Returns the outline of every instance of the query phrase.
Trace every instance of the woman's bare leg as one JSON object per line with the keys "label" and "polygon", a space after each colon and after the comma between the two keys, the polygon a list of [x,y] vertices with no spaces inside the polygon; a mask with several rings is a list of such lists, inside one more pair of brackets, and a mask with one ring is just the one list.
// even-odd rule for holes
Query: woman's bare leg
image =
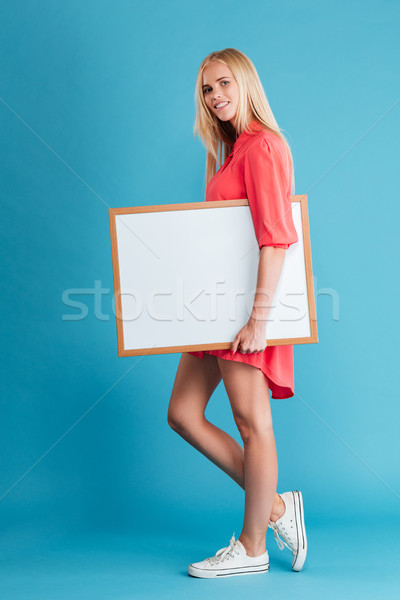
{"label": "woman's bare leg", "polygon": [[243,481],[243,448],[228,434],[208,421],[204,413],[212,394],[222,379],[216,356],[205,354],[203,360],[188,353],[183,353],[178,368],[172,392],[168,410],[168,423],[173,430],[241,485]]}
{"label": "woman's bare leg", "polygon": [[[207,420],[204,413],[210,398],[222,378],[217,356],[205,354],[203,359],[183,352],[178,368],[171,396],[168,412],[168,423],[179,435],[226,473],[244,489],[244,450],[233,437]],[[270,520],[276,520],[284,513],[284,506],[281,498],[276,493]],[[257,371],[255,367],[249,367]]]}
{"label": "woman's bare leg", "polygon": [[278,476],[278,464],[270,404],[268,383],[262,371],[248,364],[218,358],[219,367],[230,402],[234,419],[237,425],[244,444],[244,474],[245,508],[243,528],[239,538],[245,547],[248,554],[252,556],[257,556],[265,552],[266,533],[268,524],[274,505]]}

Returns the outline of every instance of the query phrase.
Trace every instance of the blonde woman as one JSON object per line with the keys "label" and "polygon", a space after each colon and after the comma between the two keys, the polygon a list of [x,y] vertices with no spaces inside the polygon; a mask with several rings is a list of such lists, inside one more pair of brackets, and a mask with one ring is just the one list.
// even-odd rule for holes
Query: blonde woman
{"label": "blonde woman", "polygon": [[[306,557],[307,545],[302,494],[297,490],[277,495],[278,465],[270,406],[269,389],[273,398],[288,398],[294,395],[293,346],[266,346],[266,322],[269,310],[268,300],[272,301],[280,275],[287,248],[298,240],[292,217],[290,197],[294,182],[292,156],[288,145],[276,122],[254,65],[246,55],[232,47],[209,54],[200,65],[196,86],[197,111],[194,131],[199,134],[206,148],[206,201],[247,198],[260,250],[256,290],[253,308],[248,321],[238,332],[230,349],[182,353],[168,407],[168,424],[183,438],[231,477],[245,492],[244,523],[238,540],[233,535],[228,546],[222,548],[213,556],[189,565],[188,575],[204,578],[264,573],[269,571],[269,557],[266,547],[267,528],[271,527],[280,549],[286,545],[292,553],[292,570],[301,571]],[[204,413],[211,396],[222,379],[228,396],[234,419],[243,442],[243,447],[231,436],[207,420]]]}

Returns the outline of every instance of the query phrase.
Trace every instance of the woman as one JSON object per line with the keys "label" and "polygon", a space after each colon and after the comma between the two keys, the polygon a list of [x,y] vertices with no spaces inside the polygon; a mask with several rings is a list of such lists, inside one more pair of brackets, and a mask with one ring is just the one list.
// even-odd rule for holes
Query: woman
{"label": "woman", "polygon": [[[304,523],[302,494],[299,490],[277,494],[278,467],[269,396],[269,388],[273,398],[288,398],[294,395],[293,360],[293,346],[266,347],[266,321],[269,311],[268,300],[273,298],[280,275],[287,248],[298,240],[291,213],[292,159],[290,149],[274,118],[255,68],[248,57],[236,49],[230,48],[209,54],[200,65],[196,86],[197,113],[195,127],[206,147],[206,201],[248,198],[260,252],[254,307],[248,321],[237,334],[230,349],[182,353],[168,408],[168,424],[181,436],[226,473],[245,490],[245,508],[242,532],[237,540],[232,536],[229,546],[222,548],[213,556],[189,566],[188,575],[205,578],[268,572],[269,558],[266,548],[267,527],[272,528],[280,550],[285,545],[292,551],[292,570],[301,571],[306,557],[307,545]],[[243,448],[229,435],[208,421],[204,414],[208,401],[222,378],[227,392],[236,424],[243,442]],[[216,165],[222,155],[224,162],[217,172]]]}

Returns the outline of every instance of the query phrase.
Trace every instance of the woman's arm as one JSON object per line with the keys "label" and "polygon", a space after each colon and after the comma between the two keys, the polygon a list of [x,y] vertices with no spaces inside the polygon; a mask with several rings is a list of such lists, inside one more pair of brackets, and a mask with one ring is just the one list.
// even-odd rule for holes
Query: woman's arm
{"label": "woman's arm", "polygon": [[280,277],[285,256],[286,249],[272,246],[262,246],[259,259],[256,292],[254,297],[253,308],[248,322],[237,334],[231,346],[231,352],[236,352],[240,342],[240,353],[246,353],[264,351],[267,345],[266,340],[266,329],[267,321],[273,299]]}

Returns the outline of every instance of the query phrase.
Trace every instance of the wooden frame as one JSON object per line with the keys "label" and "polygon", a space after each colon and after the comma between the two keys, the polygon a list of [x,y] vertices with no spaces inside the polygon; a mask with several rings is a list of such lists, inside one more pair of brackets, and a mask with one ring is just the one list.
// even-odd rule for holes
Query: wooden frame
{"label": "wooden frame", "polygon": [[[247,199],[206,202],[141,206],[136,207],[114,208],[109,209],[110,230],[115,299],[115,307],[117,331],[118,356],[130,356],[182,352],[212,349],[229,349],[232,341],[213,343],[209,342],[198,344],[182,344],[170,346],[157,344],[139,348],[125,347],[123,308],[121,300],[123,293],[121,289],[120,264],[117,229],[117,221],[120,216],[137,214],[164,213],[174,211],[199,210],[203,211],[218,208],[241,207],[248,207],[248,212],[250,216],[249,204]],[[317,343],[318,339],[314,292],[311,253],[307,199],[306,195],[291,196],[292,209],[298,202],[300,206],[303,252],[307,295],[309,335],[290,338],[267,339],[268,345],[279,345]],[[154,252],[151,247],[132,230],[132,234],[148,248],[144,252]],[[252,236],[255,240],[254,227]],[[236,329],[239,330],[243,323]]]}

